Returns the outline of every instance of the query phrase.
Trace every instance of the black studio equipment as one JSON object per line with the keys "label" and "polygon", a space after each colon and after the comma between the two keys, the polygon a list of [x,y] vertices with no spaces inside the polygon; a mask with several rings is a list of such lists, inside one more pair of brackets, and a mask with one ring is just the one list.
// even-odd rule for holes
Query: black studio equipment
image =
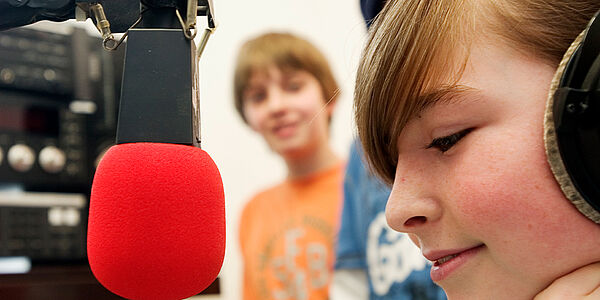
{"label": "black studio equipment", "polygon": [[[0,0],[0,146],[4,154],[0,160],[0,264],[2,257],[27,257],[36,262],[81,260],[88,275],[114,294],[130,299],[183,299],[202,293],[218,293],[218,277],[225,254],[225,210],[223,186],[217,165],[201,147],[200,120],[199,59],[210,36],[216,28],[212,0]],[[29,28],[16,28],[43,20],[58,22],[71,19],[92,20],[101,38],[91,38],[82,29],[66,35],[37,32]],[[208,25],[202,31],[196,24],[197,16],[205,16]],[[0,279],[0,299],[3,284]]]}
{"label": "black studio equipment", "polygon": [[57,33],[28,28],[17,28],[0,32],[0,257],[25,256],[36,262],[85,261],[85,237],[89,192],[96,163],[102,153],[114,143],[123,59],[123,50],[107,52],[98,47],[102,40],[89,34],[83,28],[73,28],[72,34]]}

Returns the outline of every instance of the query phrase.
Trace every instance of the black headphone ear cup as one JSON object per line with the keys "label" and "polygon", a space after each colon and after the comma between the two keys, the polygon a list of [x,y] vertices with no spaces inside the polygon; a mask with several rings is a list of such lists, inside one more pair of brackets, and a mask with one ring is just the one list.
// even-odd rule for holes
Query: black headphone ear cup
{"label": "black headphone ear cup", "polygon": [[[583,91],[586,95],[576,104],[574,116],[577,120],[572,128],[568,131],[569,136],[564,137],[565,142],[559,141],[559,145],[563,148],[572,148],[563,159],[566,163],[572,178],[580,191],[586,199],[596,210],[600,210],[600,89],[598,91],[600,78],[600,49],[596,48],[596,53],[592,53],[593,58],[584,61],[591,63],[581,84],[580,91]],[[579,166],[569,168],[569,165],[575,165],[575,160],[577,160]],[[559,140],[562,134],[558,131]],[[571,143],[571,145],[561,145],[561,144]],[[600,41],[591,41],[600,44]],[[562,109],[570,109],[567,107]]]}
{"label": "black headphone ear cup", "polygon": [[593,221],[600,225],[600,93],[597,89],[600,76],[600,18],[594,18],[587,29],[579,35],[566,53],[558,68],[552,83],[548,99],[544,124],[544,137],[548,161],[555,176],[564,194],[577,208],[580,212]]}
{"label": "black headphone ear cup", "polygon": [[[599,88],[600,88],[599,84],[600,78],[600,51],[590,68],[587,75],[584,80],[582,85],[582,89],[585,90],[594,91],[598,92]],[[600,43],[600,41],[597,42]]]}

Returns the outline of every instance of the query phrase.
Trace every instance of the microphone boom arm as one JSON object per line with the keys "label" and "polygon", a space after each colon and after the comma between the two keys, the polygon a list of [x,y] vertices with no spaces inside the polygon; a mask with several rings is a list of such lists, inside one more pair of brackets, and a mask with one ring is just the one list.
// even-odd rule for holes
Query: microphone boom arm
{"label": "microphone boom arm", "polygon": [[[91,16],[103,39],[103,47],[108,50],[115,50],[127,36],[128,38],[120,102],[119,120],[116,137],[117,144],[135,142],[162,142],[200,146],[200,125],[198,75],[198,60],[211,34],[216,28],[212,0],[18,0],[0,0],[0,30],[22,26],[42,20],[61,21],[72,19],[84,21]],[[196,16],[207,16],[207,25],[196,51],[193,40],[197,33]],[[120,40],[116,41],[112,32],[125,32]]]}

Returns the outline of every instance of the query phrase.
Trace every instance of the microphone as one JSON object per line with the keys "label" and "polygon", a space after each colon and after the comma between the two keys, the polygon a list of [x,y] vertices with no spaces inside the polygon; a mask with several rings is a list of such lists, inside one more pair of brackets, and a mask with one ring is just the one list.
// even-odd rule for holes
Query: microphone
{"label": "microphone", "polygon": [[95,277],[108,289],[116,294],[129,299],[181,299],[196,295],[210,285],[217,276],[222,265],[225,248],[225,232],[223,190],[219,170],[205,151],[192,146],[162,143],[128,143],[111,147],[100,162],[93,182],[88,225],[87,247],[89,264]]}
{"label": "microphone", "polygon": [[100,283],[115,294],[131,299],[181,299],[196,295],[210,285],[219,273],[225,253],[225,211],[223,186],[217,166],[207,153],[200,148],[198,91],[192,79],[197,77],[195,46],[183,33],[173,9],[145,9],[139,28],[129,30],[125,61],[116,145],[110,148],[100,162],[94,176],[90,200],[87,243],[88,260],[93,273]]}

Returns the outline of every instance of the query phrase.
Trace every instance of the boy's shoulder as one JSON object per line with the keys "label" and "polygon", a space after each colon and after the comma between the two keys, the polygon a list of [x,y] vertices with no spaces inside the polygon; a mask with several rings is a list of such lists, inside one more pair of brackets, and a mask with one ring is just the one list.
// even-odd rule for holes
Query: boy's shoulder
{"label": "boy's shoulder", "polygon": [[285,190],[285,182],[284,182],[274,185],[262,190],[257,193],[247,202],[245,206],[244,211],[262,209],[266,206],[272,205],[272,200],[280,199],[280,195],[283,190]]}

